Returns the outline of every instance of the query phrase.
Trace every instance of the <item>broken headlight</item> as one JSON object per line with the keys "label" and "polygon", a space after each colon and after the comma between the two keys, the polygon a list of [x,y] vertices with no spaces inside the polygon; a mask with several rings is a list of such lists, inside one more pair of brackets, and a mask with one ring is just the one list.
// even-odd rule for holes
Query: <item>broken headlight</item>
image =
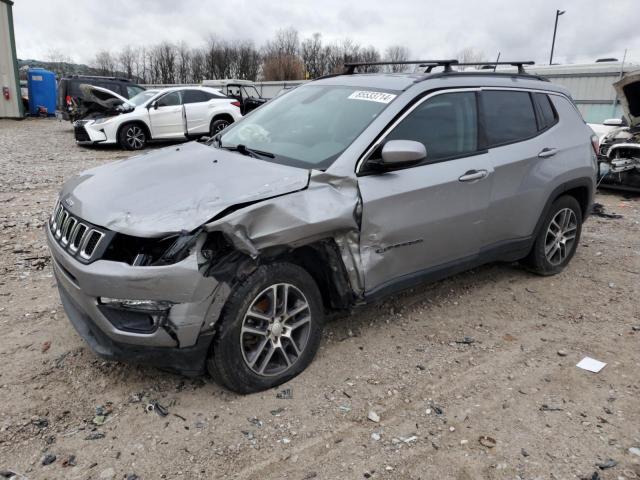
{"label": "broken headlight", "polygon": [[199,231],[192,233],[184,231],[179,234],[175,234],[160,238],[140,238],[122,234],[116,234],[103,256],[104,260],[110,260],[124,262],[134,266],[158,266],[178,263],[188,256],[196,241]]}

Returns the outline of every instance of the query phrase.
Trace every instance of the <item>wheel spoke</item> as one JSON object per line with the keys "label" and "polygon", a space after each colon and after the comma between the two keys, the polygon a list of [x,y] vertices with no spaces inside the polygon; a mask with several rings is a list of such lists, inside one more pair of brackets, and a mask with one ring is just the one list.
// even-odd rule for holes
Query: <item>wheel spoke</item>
{"label": "wheel spoke", "polygon": [[288,325],[291,330],[291,331],[295,330],[301,326],[306,324],[310,322],[311,319],[310,316],[306,316],[292,324]]}
{"label": "wheel spoke", "polygon": [[266,330],[261,330],[257,328],[249,326],[243,326],[241,332],[243,334],[247,333],[250,334],[266,337],[268,333]]}
{"label": "wheel spoke", "polygon": [[272,293],[272,316],[274,319],[277,315],[277,302],[278,296],[277,292],[278,288],[278,285],[274,285],[271,289]]}
{"label": "wheel spoke", "polygon": [[248,310],[246,315],[250,317],[268,322],[270,322],[271,321],[273,317],[259,313],[253,310]]}
{"label": "wheel spoke", "polygon": [[252,369],[263,352],[267,344],[270,343],[269,339],[265,337],[261,342],[257,349],[255,354],[252,360],[250,361],[249,365]]}
{"label": "wheel spoke", "polygon": [[284,347],[280,346],[281,347],[278,347],[287,364],[287,367],[290,367],[292,364],[291,360],[290,360],[288,355]]}
{"label": "wheel spoke", "polygon": [[290,312],[286,312],[286,314],[287,320],[293,318],[300,313],[309,308],[308,304],[304,302],[304,304],[296,308]]}
{"label": "wheel spoke", "polygon": [[268,365],[276,349],[271,343],[272,342],[268,342],[269,344],[269,349],[258,370],[259,373],[262,374],[264,373],[265,369]]}
{"label": "wheel spoke", "polygon": [[556,243],[554,243],[551,250],[546,254],[548,260],[551,261],[551,260],[555,255],[557,252],[559,248],[558,244]]}
{"label": "wheel spoke", "polygon": [[301,352],[297,344],[294,339],[294,338],[290,335],[286,337],[293,348],[295,350],[296,356],[300,356]]}

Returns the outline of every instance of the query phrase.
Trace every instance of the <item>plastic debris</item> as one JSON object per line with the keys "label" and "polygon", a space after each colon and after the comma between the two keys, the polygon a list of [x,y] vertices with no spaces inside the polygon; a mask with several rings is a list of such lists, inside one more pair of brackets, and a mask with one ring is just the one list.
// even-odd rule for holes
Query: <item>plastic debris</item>
{"label": "plastic debris", "polygon": [[379,423],[380,419],[380,417],[375,411],[371,410],[369,410],[367,418],[371,421],[377,423]]}
{"label": "plastic debris", "polygon": [[287,388],[282,390],[276,394],[276,398],[281,399],[292,399],[293,397],[292,391],[291,388]]}
{"label": "plastic debris", "polygon": [[584,357],[576,366],[579,368],[595,373],[599,373],[607,364],[605,363],[589,357]]}

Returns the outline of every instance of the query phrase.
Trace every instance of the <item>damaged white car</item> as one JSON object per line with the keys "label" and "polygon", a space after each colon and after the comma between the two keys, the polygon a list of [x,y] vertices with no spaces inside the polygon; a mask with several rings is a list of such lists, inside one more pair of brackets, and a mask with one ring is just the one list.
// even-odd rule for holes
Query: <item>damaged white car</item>
{"label": "damaged white car", "polygon": [[137,361],[195,375],[208,370],[217,382],[244,394],[274,387],[300,374],[311,362],[320,346],[325,316],[379,300],[386,295],[490,262],[520,260],[531,270],[545,276],[558,273],[570,262],[579,243],[582,224],[591,208],[596,176],[596,154],[590,132],[565,89],[528,73],[454,72],[455,61],[438,61],[445,71],[408,74],[353,74],[354,64],[345,73],[310,82],[268,102],[206,143],[192,142],[105,165],[82,173],[65,183],[47,227],[47,238],[62,303],[77,332],[104,358]]}
{"label": "damaged white car", "polygon": [[627,75],[619,81],[614,84],[624,112],[624,120],[619,123],[627,124],[613,129],[603,136],[600,142],[599,153],[600,178],[601,184],[608,187],[640,192],[640,70]]}
{"label": "damaged white car", "polygon": [[131,98],[127,99],[105,88],[84,84],[80,86],[85,98],[92,103],[92,116],[74,122],[74,131],[76,142],[81,145],[94,144],[118,144],[123,148],[129,150],[141,150],[152,140],[183,140],[208,135],[214,135],[242,117],[237,99],[225,97],[219,90],[205,87],[179,87],[157,90],[146,90]]}

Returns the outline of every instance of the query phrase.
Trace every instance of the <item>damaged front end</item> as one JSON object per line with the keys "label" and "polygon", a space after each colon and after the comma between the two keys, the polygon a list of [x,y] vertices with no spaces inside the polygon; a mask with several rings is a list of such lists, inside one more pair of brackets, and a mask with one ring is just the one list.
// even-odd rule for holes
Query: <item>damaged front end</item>
{"label": "damaged front end", "polygon": [[136,107],[128,102],[126,98],[108,89],[88,84],[81,84],[79,88],[82,94],[82,104],[74,106],[73,117],[76,121],[88,120],[92,120],[111,117],[132,111]]}
{"label": "damaged front end", "polygon": [[640,72],[633,72],[614,84],[629,126],[616,128],[603,137],[600,143],[598,159],[599,163],[601,185],[611,188],[640,192]]}

